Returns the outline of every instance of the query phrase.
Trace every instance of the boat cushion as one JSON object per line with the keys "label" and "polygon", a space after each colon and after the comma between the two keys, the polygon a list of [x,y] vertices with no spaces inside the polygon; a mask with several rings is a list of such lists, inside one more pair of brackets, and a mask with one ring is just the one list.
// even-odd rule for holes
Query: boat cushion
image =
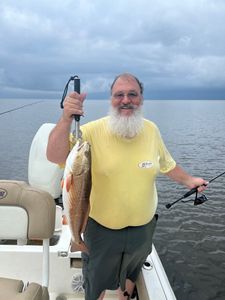
{"label": "boat cushion", "polygon": [[24,283],[20,280],[4,278],[0,278],[0,300],[47,300],[48,296],[43,298],[43,296],[44,292],[42,287],[38,284],[34,283],[30,283],[23,292]]}
{"label": "boat cushion", "polygon": [[27,211],[28,217],[28,239],[45,239],[49,238],[53,235],[54,231],[55,223],[55,203],[53,198],[48,192],[32,187],[25,182],[21,181],[5,180],[0,180],[0,205],[15,206],[22,207]]}
{"label": "boat cushion", "polygon": [[[2,294],[3,290],[6,291],[7,296],[8,294],[9,293],[14,294],[20,292],[22,292],[23,288],[24,285],[22,280],[20,280],[5,278],[0,277],[0,300],[3,296]],[[8,299],[7,297],[4,299]]]}

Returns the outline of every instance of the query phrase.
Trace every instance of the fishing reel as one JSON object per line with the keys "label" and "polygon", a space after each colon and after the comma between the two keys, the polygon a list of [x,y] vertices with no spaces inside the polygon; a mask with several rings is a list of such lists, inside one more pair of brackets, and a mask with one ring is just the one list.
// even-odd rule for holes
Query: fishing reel
{"label": "fishing reel", "polygon": [[198,192],[196,189],[196,192],[195,199],[185,200],[181,200],[182,203],[194,202],[194,204],[195,206],[200,205],[206,202],[207,200],[208,202],[208,200],[205,194],[200,194],[202,195],[198,197]]}
{"label": "fishing reel", "polygon": [[[198,187],[196,187],[190,190],[186,193],[180,198],[171,203],[168,203],[165,205],[167,209],[171,208],[172,206],[178,202],[186,203],[190,202],[194,202],[194,206],[202,204],[208,200],[206,196],[203,193],[202,195],[198,197]],[[187,200],[182,200],[194,194],[195,192],[195,199]]]}

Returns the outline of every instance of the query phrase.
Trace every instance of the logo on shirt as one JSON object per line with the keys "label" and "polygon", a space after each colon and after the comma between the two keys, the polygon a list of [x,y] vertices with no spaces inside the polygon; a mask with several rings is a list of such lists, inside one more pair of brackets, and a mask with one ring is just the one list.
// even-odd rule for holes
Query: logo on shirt
{"label": "logo on shirt", "polygon": [[153,162],[147,160],[147,161],[140,162],[139,165],[138,163],[139,168],[148,169],[152,167],[153,166]]}
{"label": "logo on shirt", "polygon": [[0,187],[0,200],[6,197],[7,195],[7,191],[5,189],[1,189]]}

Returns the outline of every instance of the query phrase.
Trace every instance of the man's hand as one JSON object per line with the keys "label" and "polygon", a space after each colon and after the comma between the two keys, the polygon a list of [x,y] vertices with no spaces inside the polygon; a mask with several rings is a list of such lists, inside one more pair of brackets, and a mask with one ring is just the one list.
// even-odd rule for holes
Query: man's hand
{"label": "man's hand", "polygon": [[69,123],[71,123],[73,119],[73,115],[82,115],[84,114],[83,107],[83,101],[84,101],[86,97],[86,93],[83,93],[79,94],[76,92],[71,92],[65,99],[64,104],[64,108],[62,118],[65,121]]}

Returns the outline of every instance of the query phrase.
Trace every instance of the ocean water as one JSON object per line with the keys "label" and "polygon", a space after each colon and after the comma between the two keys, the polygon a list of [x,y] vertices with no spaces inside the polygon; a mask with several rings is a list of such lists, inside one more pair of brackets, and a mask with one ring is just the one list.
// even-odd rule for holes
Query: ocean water
{"label": "ocean water", "polygon": [[[225,300],[225,176],[220,177],[209,185],[206,194],[208,201],[202,205],[194,206],[192,202],[188,203],[179,203],[169,210],[165,209],[165,204],[181,197],[187,190],[183,187],[170,180],[165,176],[160,175],[157,180],[159,199],[158,212],[160,217],[158,223],[154,239],[154,243],[178,300]],[[157,123],[167,147],[175,159],[186,171],[195,176],[200,176],[208,180],[225,171],[225,101],[151,101],[145,100],[144,105],[144,116]],[[62,112],[59,106],[59,101],[45,100],[31,100],[0,100],[0,179],[6,179],[27,180],[27,175],[29,151],[32,140],[39,127],[44,123],[56,123]],[[108,112],[109,100],[87,100],[85,104],[85,116],[81,119],[82,123],[104,116]],[[22,106],[22,108],[13,110]]]}

